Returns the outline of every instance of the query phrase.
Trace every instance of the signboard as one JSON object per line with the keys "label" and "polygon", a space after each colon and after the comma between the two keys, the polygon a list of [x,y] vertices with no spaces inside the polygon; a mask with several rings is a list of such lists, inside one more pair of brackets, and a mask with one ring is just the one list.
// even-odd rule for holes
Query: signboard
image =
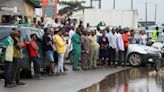
{"label": "signboard", "polygon": [[45,8],[43,10],[45,11],[43,11],[45,16],[50,17],[51,17],[55,15],[55,6],[46,6],[42,7]]}
{"label": "signboard", "polygon": [[42,6],[43,16],[49,17],[53,17],[57,15],[57,1],[59,0],[42,0]]}
{"label": "signboard", "polygon": [[17,7],[11,7],[3,6],[5,7],[1,6],[0,7],[0,11],[4,11],[17,13],[18,11]]}

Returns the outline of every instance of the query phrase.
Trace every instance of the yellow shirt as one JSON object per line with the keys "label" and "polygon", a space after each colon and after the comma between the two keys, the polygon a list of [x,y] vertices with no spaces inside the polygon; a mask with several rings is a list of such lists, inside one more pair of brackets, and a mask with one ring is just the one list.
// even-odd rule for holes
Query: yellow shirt
{"label": "yellow shirt", "polygon": [[53,37],[55,44],[54,42],[56,49],[57,53],[62,54],[66,53],[65,52],[65,43],[62,38],[58,35],[56,35]]}

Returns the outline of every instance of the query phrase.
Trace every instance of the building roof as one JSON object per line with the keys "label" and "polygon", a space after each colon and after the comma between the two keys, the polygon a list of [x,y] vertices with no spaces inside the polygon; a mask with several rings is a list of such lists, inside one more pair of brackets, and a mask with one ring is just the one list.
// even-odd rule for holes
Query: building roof
{"label": "building roof", "polygon": [[39,1],[35,0],[25,0],[30,3],[36,8],[41,8],[42,7]]}

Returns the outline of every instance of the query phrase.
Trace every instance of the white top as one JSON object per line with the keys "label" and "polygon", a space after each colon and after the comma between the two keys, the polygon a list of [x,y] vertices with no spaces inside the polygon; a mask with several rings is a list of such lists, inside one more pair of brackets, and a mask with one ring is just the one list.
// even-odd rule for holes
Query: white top
{"label": "white top", "polygon": [[119,32],[117,35],[116,33],[117,39],[117,50],[125,51],[124,50],[124,45],[123,41],[122,36]]}
{"label": "white top", "polygon": [[147,41],[146,42],[147,38],[146,34],[142,35],[140,35],[140,44],[145,45],[146,45]]}

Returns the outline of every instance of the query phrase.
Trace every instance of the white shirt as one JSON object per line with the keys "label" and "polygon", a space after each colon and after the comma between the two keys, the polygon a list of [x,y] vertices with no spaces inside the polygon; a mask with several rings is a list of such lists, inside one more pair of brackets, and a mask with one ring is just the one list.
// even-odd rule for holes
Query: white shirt
{"label": "white shirt", "polygon": [[117,35],[116,33],[117,39],[117,50],[125,51],[124,50],[124,45],[123,41],[122,36],[119,32]]}
{"label": "white shirt", "polygon": [[72,36],[76,33],[72,30],[69,31],[69,36],[68,45],[70,49],[71,52],[73,48],[72,43]]}
{"label": "white shirt", "polygon": [[146,44],[147,40],[146,42],[147,38],[146,34],[143,35],[140,35],[140,44],[145,45],[146,45]]}
{"label": "white shirt", "polygon": [[109,42],[110,46],[111,47],[114,49],[118,48],[117,47],[117,38],[116,34],[114,34],[112,33],[109,40],[110,40],[110,44]]}

